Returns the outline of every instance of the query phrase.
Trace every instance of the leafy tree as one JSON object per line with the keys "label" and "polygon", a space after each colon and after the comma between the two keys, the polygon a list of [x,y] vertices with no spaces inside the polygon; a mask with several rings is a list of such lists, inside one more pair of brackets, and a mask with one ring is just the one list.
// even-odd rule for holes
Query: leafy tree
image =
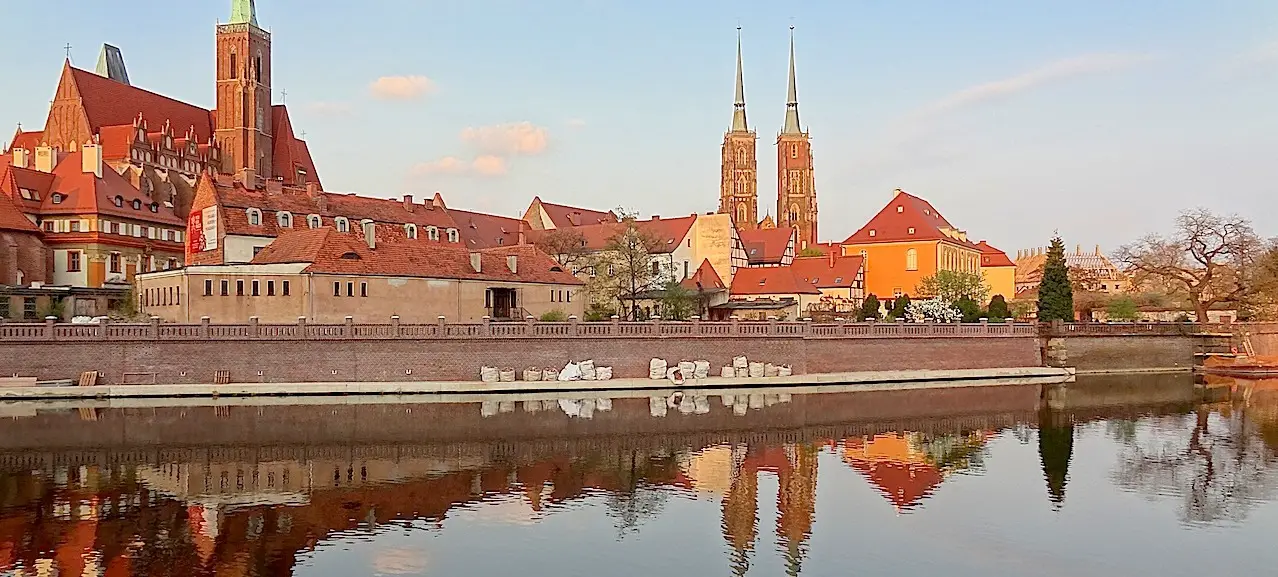
{"label": "leafy tree", "polygon": [[967,297],[963,297],[954,302],[952,306],[959,310],[962,322],[967,323],[972,323],[979,322],[983,312],[977,302]]}
{"label": "leafy tree", "polygon": [[992,322],[1000,322],[1012,317],[1006,301],[1003,295],[999,294],[994,296],[990,302],[987,313],[987,318]]}
{"label": "leafy tree", "polygon": [[622,309],[628,310],[627,318],[638,319],[638,301],[643,293],[654,290],[660,275],[653,272],[651,256],[660,243],[647,231],[639,227],[633,216],[627,215],[616,234],[611,238],[603,249],[589,258],[587,266],[592,267],[594,273],[587,281],[587,288],[593,302],[599,304],[616,303]]}
{"label": "leafy tree", "polygon": [[1109,320],[1118,321],[1136,321],[1139,317],[1139,313],[1138,308],[1134,300],[1127,296],[1121,296],[1110,301],[1106,308],[1107,316]]}
{"label": "leafy tree", "polygon": [[616,309],[599,303],[592,303],[585,312],[584,320],[590,322],[596,322],[609,320],[616,312]]}
{"label": "leafy tree", "polygon": [[808,247],[803,249],[798,253],[797,257],[817,257],[826,256],[825,251],[815,247]]}
{"label": "leafy tree", "polygon": [[889,319],[893,320],[906,318],[906,312],[910,302],[910,297],[907,295],[902,295],[896,298],[888,315]]}
{"label": "leafy tree", "polygon": [[574,274],[586,266],[588,252],[584,235],[575,228],[561,228],[547,231],[540,235],[536,241],[535,246],[552,257],[567,271]]}
{"label": "leafy tree", "polygon": [[671,320],[687,320],[697,308],[697,297],[694,292],[686,288],[676,281],[670,281],[665,285],[661,302],[662,317]]}
{"label": "leafy tree", "polygon": [[948,303],[955,303],[964,298],[980,303],[984,303],[990,291],[982,276],[978,273],[947,271],[939,271],[933,275],[923,278],[914,290],[920,295],[938,298]]}
{"label": "leafy tree", "polygon": [[540,321],[545,322],[564,322],[568,320],[568,315],[563,310],[555,309],[543,313],[539,318]]}
{"label": "leafy tree", "polygon": [[1057,236],[1052,239],[1048,252],[1039,289],[1037,308],[1039,322],[1048,322],[1057,320],[1066,321],[1074,320],[1073,292],[1069,277],[1065,256],[1065,248],[1061,237]]}
{"label": "leafy tree", "polygon": [[870,294],[864,300],[861,308],[858,314],[857,320],[861,322],[872,320],[879,320],[881,317],[881,305],[876,295]]}

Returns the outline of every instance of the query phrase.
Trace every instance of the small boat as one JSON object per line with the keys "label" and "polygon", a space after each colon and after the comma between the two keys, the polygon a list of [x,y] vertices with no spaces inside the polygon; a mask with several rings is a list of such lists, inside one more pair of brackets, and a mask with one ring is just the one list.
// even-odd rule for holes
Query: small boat
{"label": "small boat", "polygon": [[1232,364],[1228,365],[1208,366],[1195,367],[1195,373],[1241,378],[1261,378],[1278,376],[1278,366],[1254,364]]}

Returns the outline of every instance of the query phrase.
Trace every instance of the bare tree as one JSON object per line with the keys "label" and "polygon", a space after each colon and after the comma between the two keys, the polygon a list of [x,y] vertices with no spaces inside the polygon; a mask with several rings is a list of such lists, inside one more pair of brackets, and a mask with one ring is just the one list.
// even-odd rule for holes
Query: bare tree
{"label": "bare tree", "polygon": [[1173,288],[1184,296],[1195,311],[1198,320],[1205,323],[1209,308],[1219,303],[1243,304],[1260,289],[1253,280],[1256,263],[1266,250],[1266,244],[1255,232],[1250,221],[1236,215],[1219,216],[1206,209],[1201,208],[1184,212],[1177,218],[1175,230],[1170,237],[1151,234],[1121,248],[1115,256],[1133,275],[1137,285],[1149,283]]}
{"label": "bare tree", "polygon": [[574,228],[559,228],[544,232],[534,244],[542,251],[550,255],[566,270],[574,274],[584,268],[588,249],[585,236],[578,230]]}

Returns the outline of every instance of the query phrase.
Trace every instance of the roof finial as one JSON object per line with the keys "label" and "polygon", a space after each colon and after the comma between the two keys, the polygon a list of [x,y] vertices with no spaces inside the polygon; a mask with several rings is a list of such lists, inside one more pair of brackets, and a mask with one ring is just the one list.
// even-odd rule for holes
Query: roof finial
{"label": "roof finial", "polygon": [[795,65],[794,34],[794,25],[790,24],[790,42],[788,86],[785,121],[783,127],[782,134],[798,134],[802,133],[799,121]]}
{"label": "roof finial", "polygon": [[733,117],[731,130],[734,132],[744,132],[748,131],[748,124],[746,114],[744,90],[743,77],[743,66],[741,36],[742,26],[738,23],[737,30],[737,48],[735,93]]}
{"label": "roof finial", "polygon": [[63,46],[66,56],[66,60],[69,62],[71,59],[71,51],[73,47],[69,42]]}

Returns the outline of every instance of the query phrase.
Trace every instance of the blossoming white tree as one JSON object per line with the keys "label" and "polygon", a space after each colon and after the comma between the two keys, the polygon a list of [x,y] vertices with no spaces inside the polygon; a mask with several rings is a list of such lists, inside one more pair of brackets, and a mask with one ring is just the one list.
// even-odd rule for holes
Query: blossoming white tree
{"label": "blossoming white tree", "polygon": [[926,300],[915,300],[910,302],[907,308],[907,317],[913,322],[919,323],[926,322],[952,323],[961,321],[962,313],[952,305],[939,298],[933,298]]}

